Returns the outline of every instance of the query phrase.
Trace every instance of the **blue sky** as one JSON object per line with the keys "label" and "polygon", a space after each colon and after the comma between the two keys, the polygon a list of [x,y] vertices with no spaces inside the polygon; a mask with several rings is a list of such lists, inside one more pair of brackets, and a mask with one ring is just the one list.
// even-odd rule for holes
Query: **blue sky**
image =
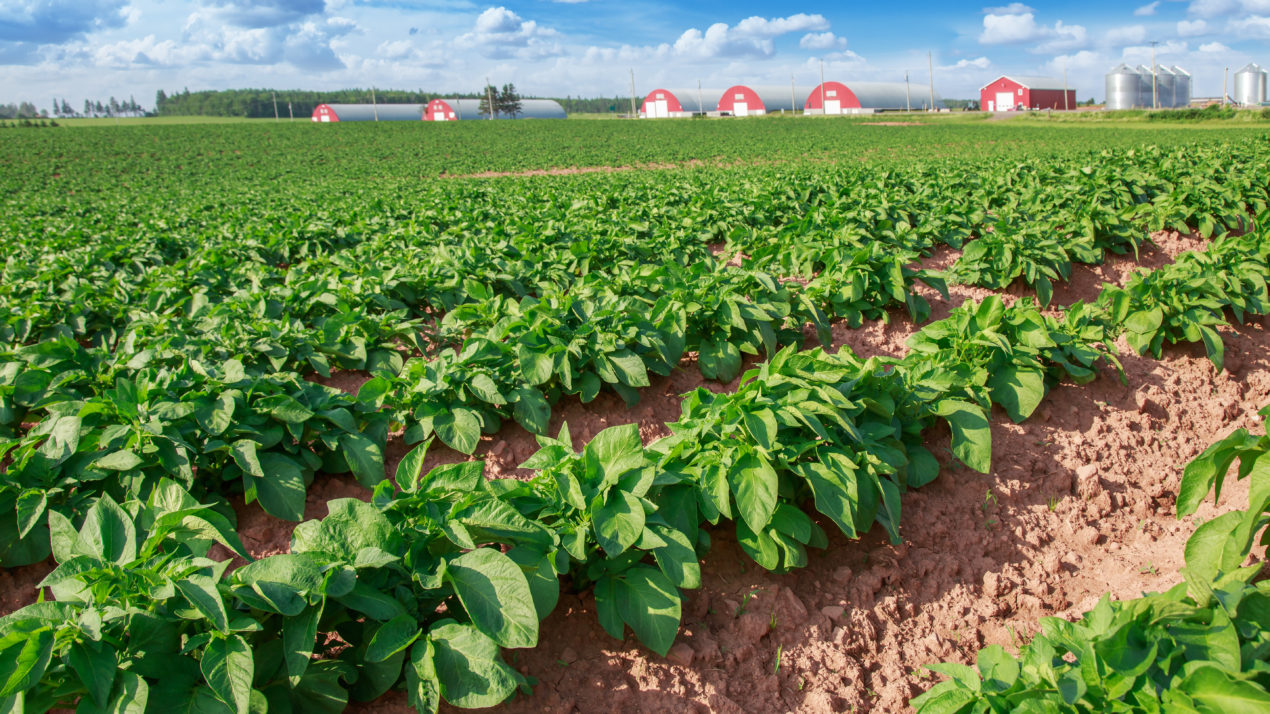
{"label": "blue sky", "polygon": [[1235,70],[1252,60],[1270,65],[1270,0],[1155,0],[1151,2],[1030,2],[996,6],[916,0],[886,3],[703,1],[684,4],[654,0],[538,0],[491,2],[459,0],[0,0],[0,102],[28,100],[46,108],[56,96],[81,107],[83,98],[134,97],[149,106],[157,90],[251,87],[327,89],[361,86],[420,89],[431,92],[477,91],[487,76],[495,85],[513,81],[524,95],[628,95],[631,69],[640,94],[659,86],[727,86],[738,83],[815,85],[823,60],[826,79],[869,81],[928,81],[927,52],[933,53],[935,87],[944,97],[977,97],[978,88],[1001,74],[1068,75],[1080,98],[1102,98],[1103,73],[1120,62],[1151,64],[1150,40],[1158,41],[1158,62],[1182,66],[1193,74],[1195,96],[1218,96],[1225,66]]}

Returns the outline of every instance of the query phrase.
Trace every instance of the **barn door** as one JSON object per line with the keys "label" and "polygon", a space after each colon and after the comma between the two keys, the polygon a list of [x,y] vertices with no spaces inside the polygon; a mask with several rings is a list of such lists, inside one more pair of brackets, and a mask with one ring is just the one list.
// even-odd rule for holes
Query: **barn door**
{"label": "barn door", "polygon": [[743,102],[735,102],[733,112],[734,116],[739,117],[743,117],[748,116],[748,105]]}
{"label": "barn door", "polygon": [[837,115],[842,113],[841,106],[841,101],[838,99],[830,99],[825,102],[825,113]]}
{"label": "barn door", "polygon": [[653,101],[653,109],[652,116],[655,118],[665,118],[669,117],[668,100],[662,99]]}
{"label": "barn door", "polygon": [[996,95],[996,105],[997,111],[1003,111],[1012,110],[1015,105],[1013,92],[1007,91],[1005,92],[998,92]]}

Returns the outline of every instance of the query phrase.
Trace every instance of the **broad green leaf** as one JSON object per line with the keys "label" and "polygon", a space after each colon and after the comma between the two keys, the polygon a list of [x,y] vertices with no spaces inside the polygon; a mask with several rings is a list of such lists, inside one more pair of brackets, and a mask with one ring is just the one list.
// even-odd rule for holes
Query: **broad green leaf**
{"label": "broad green leaf", "polygon": [[747,429],[750,433],[756,444],[770,451],[776,446],[778,426],[775,416],[770,409],[762,409],[754,411],[748,411],[744,413],[744,421]]}
{"label": "broad green leaf", "polygon": [[284,618],[282,624],[283,657],[290,684],[293,688],[298,686],[310,663],[316,641],[318,624],[324,610],[325,600],[323,599],[318,605],[306,607],[299,615]]}
{"label": "broad green leaf", "polygon": [[726,340],[707,340],[701,344],[699,352],[699,369],[705,378],[723,382],[729,382],[739,374],[742,363],[741,355],[737,347]]}
{"label": "broad green leaf", "polygon": [[1014,422],[1018,423],[1029,417],[1040,403],[1045,394],[1044,371],[1039,368],[1022,368],[1012,365],[994,373],[989,379],[988,385],[991,390],[992,400],[1004,408]]}
{"label": "broad green leaf", "polygon": [[523,343],[518,345],[517,352],[521,372],[530,385],[540,385],[550,380],[554,373],[554,358],[538,351]]}
{"label": "broad green leaf", "polygon": [[952,448],[954,455],[969,467],[983,473],[988,473],[991,465],[991,437],[989,423],[982,409],[972,404],[956,400],[945,399],[937,404],[936,414],[945,418],[951,427],[952,435]]}
{"label": "broad green leaf", "polygon": [[303,520],[306,501],[305,479],[298,465],[289,457],[270,452],[260,455],[259,461],[261,468],[265,475],[261,477],[246,476],[248,501],[258,500],[266,512],[275,517],[296,522]]}
{"label": "broad green leaf", "polygon": [[194,574],[175,582],[176,588],[201,614],[208,619],[217,630],[225,634],[229,633],[228,615],[216,579],[209,576]]}
{"label": "broad green leaf", "polygon": [[469,381],[469,387],[475,395],[484,401],[491,404],[498,405],[505,404],[507,400],[500,391],[498,387],[488,374],[482,373],[476,373]]}
{"label": "broad green leaf", "polygon": [[280,422],[295,424],[302,424],[313,417],[314,413],[290,395],[276,394],[260,400],[258,407],[264,410]]}
{"label": "broad green leaf", "polygon": [[1209,711],[1225,714],[1260,714],[1270,710],[1270,693],[1252,681],[1242,681],[1235,679],[1213,666],[1204,666],[1196,669],[1188,676],[1176,685]]}
{"label": "broad green leaf", "polygon": [[503,553],[493,548],[478,548],[448,562],[445,579],[450,582],[475,626],[501,646],[512,648],[536,646],[538,637],[538,619],[527,580],[520,567]]}
{"label": "broad green leaf", "polygon": [[441,693],[441,689],[435,664],[435,649],[432,642],[426,638],[415,644],[410,653],[410,661],[406,667],[406,688],[410,704],[421,714],[430,714],[438,711]]}
{"label": "broad green leaf", "polygon": [[93,464],[100,468],[117,471],[126,471],[134,468],[142,463],[142,459],[133,452],[125,450],[113,452],[96,460]]}
{"label": "broad green leaf", "polygon": [[363,434],[344,433],[340,435],[340,451],[360,484],[367,488],[372,488],[386,478],[382,446]]}
{"label": "broad green leaf", "polygon": [[428,439],[415,447],[402,458],[396,469],[394,479],[398,487],[410,494],[416,490],[419,478],[421,475],[427,452],[432,442]]}
{"label": "broad green leaf", "polygon": [[26,691],[40,682],[50,662],[54,644],[54,632],[47,625],[19,620],[0,640],[0,697],[6,697]]}
{"label": "broad green leaf", "polygon": [[479,442],[481,430],[479,418],[473,410],[462,407],[456,407],[435,417],[433,426],[439,438],[448,446],[464,454],[472,454]]}
{"label": "broad green leaf", "polygon": [[451,704],[464,708],[480,708],[493,706],[506,700],[516,688],[516,675],[502,659],[496,643],[471,625],[461,625],[449,619],[436,623],[427,635],[435,649],[433,659],[442,697]]}
{"label": "broad green leaf", "polygon": [[137,557],[136,531],[131,519],[126,512],[107,495],[103,495],[89,510],[79,533],[80,542],[89,554],[106,561],[121,564],[129,563]]}
{"label": "broad green leaf", "polygon": [[591,516],[597,542],[611,558],[615,558],[621,554],[638,540],[645,524],[645,513],[639,499],[628,492],[618,489],[612,489],[605,498],[598,496],[593,503]]}
{"label": "broad green leaf", "polygon": [[201,671],[206,681],[218,698],[238,714],[247,714],[249,707],[254,669],[252,653],[246,642],[238,634],[230,637],[214,637],[205,648],[200,666]]}
{"label": "broad green leaf", "polygon": [[52,417],[53,421],[47,438],[40,448],[40,453],[54,463],[59,463],[70,457],[78,449],[82,420],[77,416],[60,416]]}
{"label": "broad green leaf", "polygon": [[765,531],[775,509],[777,500],[778,476],[767,460],[755,452],[746,453],[735,462],[728,474],[728,481],[732,491],[736,498],[738,513],[753,532]]}
{"label": "broad green leaf", "polygon": [[638,356],[626,349],[622,349],[608,356],[609,362],[621,383],[629,387],[638,388],[649,386],[648,376],[644,363]]}
{"label": "broad green leaf", "polygon": [[104,708],[108,703],[116,677],[118,665],[114,648],[106,644],[89,641],[80,641],[71,646],[68,655],[68,663],[81,683],[87,688],[90,699],[99,706]]}
{"label": "broad green leaf", "polygon": [[407,614],[402,614],[388,621],[378,628],[368,644],[365,655],[366,660],[370,662],[383,662],[393,655],[404,650],[416,641],[422,633],[417,622],[414,617]]}
{"label": "broad green leaf", "polygon": [[681,599],[678,591],[660,571],[647,566],[635,566],[622,575],[617,582],[617,608],[623,620],[629,625],[641,642],[664,657],[673,643],[679,627],[681,615]]}
{"label": "broad green leaf", "polygon": [[513,415],[517,422],[530,432],[536,434],[548,434],[551,412],[551,407],[539,389],[528,387],[515,390],[516,399],[513,405]]}

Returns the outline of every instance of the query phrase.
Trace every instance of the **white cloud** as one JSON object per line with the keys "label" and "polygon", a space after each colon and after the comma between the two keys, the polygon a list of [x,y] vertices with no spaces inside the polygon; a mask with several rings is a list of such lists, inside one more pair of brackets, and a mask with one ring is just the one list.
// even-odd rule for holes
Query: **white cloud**
{"label": "white cloud", "polygon": [[1122,57],[1125,62],[1131,64],[1142,64],[1150,67],[1154,50],[1155,56],[1158,62],[1168,61],[1173,62],[1184,58],[1189,49],[1189,45],[1186,41],[1176,40],[1171,40],[1160,44],[1154,48],[1148,45],[1142,45],[1125,47],[1122,52]]}
{"label": "white cloud", "polygon": [[1218,41],[1208,43],[1198,46],[1198,50],[1203,53],[1214,54],[1228,54],[1232,49]]}
{"label": "white cloud", "polygon": [[981,44],[992,45],[1038,43],[1033,52],[1051,52],[1078,48],[1086,44],[1087,29],[1080,25],[1068,25],[1058,20],[1053,27],[1038,24],[1031,8],[1017,3],[1003,8],[989,8],[983,19],[983,30],[978,39]]}
{"label": "white cloud", "polygon": [[516,58],[527,59],[557,56],[563,52],[563,47],[557,42],[561,35],[555,29],[541,26],[535,21],[525,19],[503,6],[487,8],[477,17],[472,31],[456,37],[454,44],[456,48],[478,47],[482,53],[491,58],[500,59]]}
{"label": "white cloud", "polygon": [[1204,18],[1210,18],[1234,14],[1245,15],[1270,14],[1270,0],[1192,0],[1187,9],[1189,14]]}
{"label": "white cloud", "polygon": [[1256,39],[1270,39],[1270,16],[1254,16],[1232,20],[1227,27],[1236,37]]}
{"label": "white cloud", "polygon": [[1146,39],[1147,31],[1144,25],[1134,25],[1111,29],[1105,35],[1105,42],[1110,45],[1116,46],[1141,43]]}
{"label": "white cloud", "polygon": [[833,32],[825,32],[821,33],[809,33],[800,38],[799,47],[806,49],[818,50],[833,49],[837,48],[841,49],[846,47],[847,43],[846,39],[841,37],[836,36]]}
{"label": "white cloud", "polygon": [[1201,18],[1193,21],[1185,20],[1177,22],[1177,35],[1184,37],[1194,36],[1204,34],[1207,30],[1207,22]]}
{"label": "white cloud", "polygon": [[709,58],[748,57],[770,57],[775,53],[773,38],[783,34],[829,29],[829,22],[822,15],[808,15],[800,13],[786,18],[765,19],[757,16],[748,18],[731,27],[724,23],[716,23],[707,28],[705,32],[692,28],[682,33],[672,46],[674,54],[683,57]]}
{"label": "white cloud", "polygon": [[1133,14],[1136,16],[1152,16],[1156,14],[1157,9],[1160,4],[1160,0],[1155,0],[1155,1],[1137,8]]}
{"label": "white cloud", "polygon": [[981,70],[989,68],[991,64],[990,60],[986,57],[980,57],[973,59],[962,59],[951,65],[942,65],[935,68],[941,71],[954,71],[964,69],[972,69]]}

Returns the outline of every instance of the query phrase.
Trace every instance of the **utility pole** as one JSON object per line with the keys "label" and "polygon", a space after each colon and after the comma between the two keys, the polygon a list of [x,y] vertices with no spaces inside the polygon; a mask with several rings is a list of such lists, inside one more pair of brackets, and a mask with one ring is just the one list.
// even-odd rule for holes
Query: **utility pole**
{"label": "utility pole", "polygon": [[372,85],[372,105],[373,109],[374,121],[378,122],[379,120],[377,109],[377,103],[375,95],[375,90]]}
{"label": "utility pole", "polygon": [[795,77],[791,72],[791,114],[796,111]]}
{"label": "utility pole", "polygon": [[280,121],[276,96],[276,92],[271,92],[272,97],[273,101],[273,106],[275,113],[275,122]]}
{"label": "utility pole", "polygon": [[630,88],[631,92],[630,96],[631,106],[631,118],[637,118],[635,87],[635,81],[633,69],[632,67],[630,70]]}
{"label": "utility pole", "polygon": [[822,115],[827,114],[825,95],[823,61],[823,57],[819,62],[820,76],[820,84],[819,88],[821,105],[821,111]]}
{"label": "utility pole", "polygon": [[704,104],[702,90],[702,84],[700,78],[698,81],[698,109],[699,113],[704,113]]}
{"label": "utility pole", "polygon": [[930,74],[930,110],[934,111],[935,107],[934,100],[933,77],[933,58],[932,53],[928,50],[928,67]]}
{"label": "utility pole", "polygon": [[906,98],[906,111],[911,113],[911,90],[908,69],[905,72]]}
{"label": "utility pole", "polygon": [[1152,83],[1153,109],[1159,109],[1158,99],[1157,78],[1156,51],[1156,46],[1158,45],[1158,41],[1150,41],[1149,43],[1152,48]]}
{"label": "utility pole", "polygon": [[1221,101],[1221,105],[1225,108],[1227,101],[1227,87],[1229,68],[1228,66],[1224,68],[1223,79],[1223,87]]}
{"label": "utility pole", "polygon": [[290,121],[294,121],[294,115],[292,103],[289,99],[288,102],[288,106]]}
{"label": "utility pole", "polygon": [[489,116],[490,121],[494,118],[494,105],[492,93],[492,87],[488,77],[486,77],[486,81],[487,87],[486,87]]}

